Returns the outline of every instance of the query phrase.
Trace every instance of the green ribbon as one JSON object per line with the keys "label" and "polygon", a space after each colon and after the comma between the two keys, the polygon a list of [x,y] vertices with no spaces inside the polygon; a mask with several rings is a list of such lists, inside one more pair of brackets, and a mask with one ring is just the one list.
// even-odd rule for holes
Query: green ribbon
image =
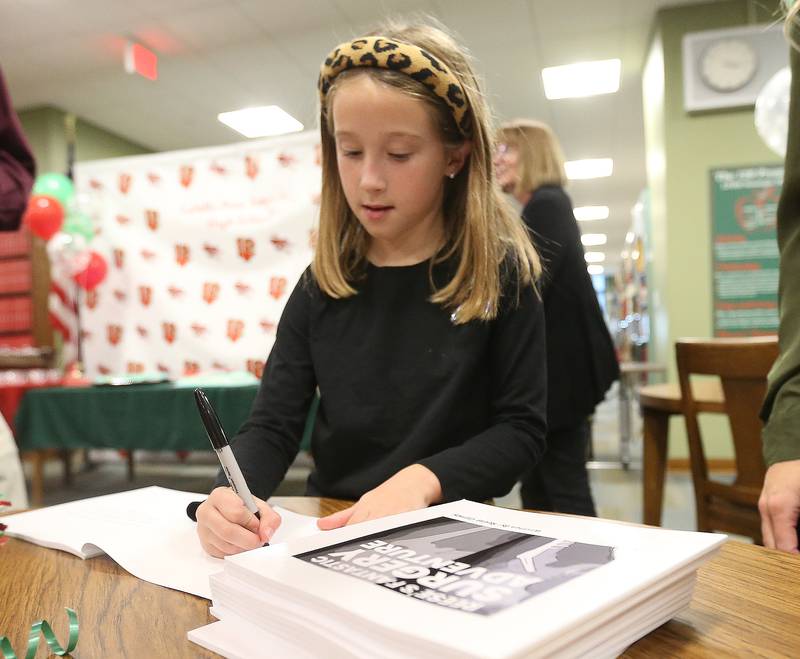
{"label": "green ribbon", "polygon": [[[34,623],[29,632],[27,652],[24,659],[34,659],[37,652],[40,640],[40,636],[42,632],[53,653],[61,657],[70,653],[75,649],[78,641],[79,627],[76,611],[65,607],[69,620],[69,637],[66,649],[62,648],[47,620],[40,620]],[[0,648],[5,659],[18,659],[7,637],[0,635]]]}

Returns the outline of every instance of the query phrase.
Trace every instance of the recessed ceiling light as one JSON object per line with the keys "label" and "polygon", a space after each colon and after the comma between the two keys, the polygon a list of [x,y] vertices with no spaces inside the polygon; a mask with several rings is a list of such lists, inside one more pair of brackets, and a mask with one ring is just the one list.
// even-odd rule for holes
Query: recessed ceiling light
{"label": "recessed ceiling light", "polygon": [[582,244],[585,246],[594,246],[605,245],[607,242],[607,235],[602,233],[588,233],[582,235],[581,238]]}
{"label": "recessed ceiling light", "polygon": [[590,275],[600,275],[604,273],[604,267],[601,265],[595,264],[591,264],[586,267]]}
{"label": "recessed ceiling light", "polygon": [[583,97],[613,93],[619,90],[621,67],[621,59],[611,59],[607,60],[593,61],[543,68],[541,74],[546,97],[551,100],[566,98]]}
{"label": "recessed ceiling light", "polygon": [[574,215],[577,221],[590,221],[607,219],[609,216],[609,207],[605,206],[583,206],[574,208]]}
{"label": "recessed ceiling light", "polygon": [[628,243],[633,243],[635,239],[635,235],[633,231],[628,231],[626,235],[625,242]]}
{"label": "recessed ceiling light", "polygon": [[276,105],[271,105],[226,112],[218,114],[218,120],[249,138],[278,135],[301,131],[305,126]]}
{"label": "recessed ceiling light", "polygon": [[587,263],[602,263],[605,259],[605,254],[602,252],[586,252],[584,256]]}
{"label": "recessed ceiling light", "polygon": [[613,169],[613,159],[609,158],[601,158],[597,159],[586,159],[570,161],[565,162],[565,169],[568,178],[572,180],[598,178],[611,176]]}

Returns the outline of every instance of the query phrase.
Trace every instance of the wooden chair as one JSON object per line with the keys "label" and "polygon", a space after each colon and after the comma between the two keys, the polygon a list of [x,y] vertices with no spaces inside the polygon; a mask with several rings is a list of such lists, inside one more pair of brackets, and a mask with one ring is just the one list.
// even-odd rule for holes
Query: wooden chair
{"label": "wooden chair", "polygon": [[[757,544],[762,544],[760,521],[757,504],[764,477],[765,467],[762,456],[760,408],[765,395],[767,374],[778,354],[777,337],[750,337],[731,339],[681,339],[676,342],[676,351],[682,410],[685,418],[696,503],[697,527],[700,531],[717,530],[752,537]],[[724,395],[726,413],[729,420],[734,449],[736,474],[732,484],[723,483],[709,478],[698,420],[698,404],[689,385],[691,375],[713,375],[719,377]]]}

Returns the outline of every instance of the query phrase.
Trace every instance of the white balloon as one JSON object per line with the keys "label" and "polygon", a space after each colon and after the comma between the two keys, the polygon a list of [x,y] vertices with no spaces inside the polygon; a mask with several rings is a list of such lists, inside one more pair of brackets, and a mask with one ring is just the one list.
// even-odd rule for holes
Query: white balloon
{"label": "white balloon", "polygon": [[53,272],[58,278],[70,277],[84,269],[88,264],[90,257],[90,251],[85,237],[79,234],[72,234],[60,231],[47,240],[46,249]]}
{"label": "white balloon", "polygon": [[786,154],[788,130],[791,77],[790,67],[783,68],[771,77],[761,90],[756,98],[754,116],[755,126],[759,135],[770,149],[782,157]]}

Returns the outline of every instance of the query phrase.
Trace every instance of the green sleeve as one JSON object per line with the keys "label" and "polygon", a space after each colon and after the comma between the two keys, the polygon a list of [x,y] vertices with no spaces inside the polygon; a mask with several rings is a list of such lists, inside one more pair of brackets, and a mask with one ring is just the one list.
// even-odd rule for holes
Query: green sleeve
{"label": "green sleeve", "polygon": [[[800,52],[793,48],[791,54],[792,78],[788,143],[783,187],[777,215],[777,229],[780,258],[779,308],[780,316],[779,335],[780,355],[768,376],[768,389],[762,414],[766,422],[763,433],[764,456],[767,465],[782,461],[800,458]],[[800,30],[796,26],[794,31],[796,38]]]}

